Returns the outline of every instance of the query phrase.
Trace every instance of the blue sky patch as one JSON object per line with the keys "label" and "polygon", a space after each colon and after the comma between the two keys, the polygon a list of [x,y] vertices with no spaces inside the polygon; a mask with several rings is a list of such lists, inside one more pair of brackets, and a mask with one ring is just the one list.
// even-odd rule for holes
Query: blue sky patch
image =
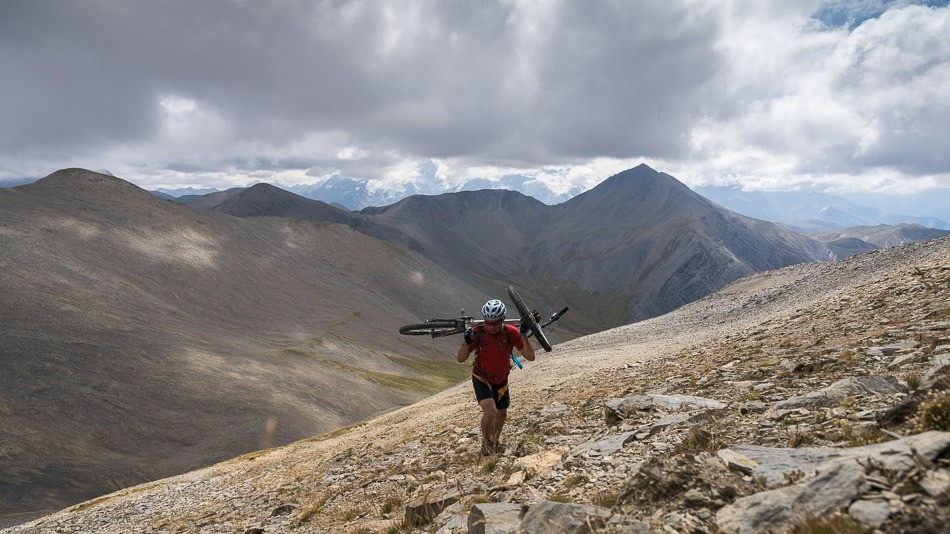
{"label": "blue sky patch", "polygon": [[891,0],[832,0],[825,3],[811,16],[827,27],[834,28],[845,26],[852,30],[867,20],[878,17],[888,9],[910,5],[921,5],[931,7],[944,7],[950,4],[950,0]]}

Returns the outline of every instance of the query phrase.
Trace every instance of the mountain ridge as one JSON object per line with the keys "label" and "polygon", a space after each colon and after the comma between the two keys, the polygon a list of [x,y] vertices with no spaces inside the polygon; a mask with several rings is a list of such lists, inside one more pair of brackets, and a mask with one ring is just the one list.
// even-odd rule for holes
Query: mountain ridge
{"label": "mountain ridge", "polygon": [[53,172],[49,175],[34,182],[20,186],[25,190],[53,190],[61,192],[69,192],[79,195],[85,195],[90,188],[107,189],[114,193],[118,192],[125,193],[143,201],[147,198],[155,195],[129,182],[108,174],[97,173],[79,168],[68,168]]}
{"label": "mountain ridge", "polygon": [[[659,315],[707,294],[731,281],[754,272],[806,261],[828,260],[828,250],[812,239],[800,236],[769,223],[748,218],[723,209],[697,194],[671,176],[642,165],[609,178],[601,185],[559,206],[560,225],[568,234],[566,248],[585,260],[572,263],[561,261],[556,244],[545,240],[538,255],[549,257],[545,269],[590,290],[596,272],[611,273],[595,291],[614,300],[614,309],[635,320]],[[632,292],[618,275],[625,267],[635,275],[636,293]],[[587,220],[591,226],[581,233],[570,227],[576,219]],[[629,270],[629,266],[640,266],[639,270]]]}
{"label": "mountain ridge", "polygon": [[[605,179],[600,185],[557,206],[549,206],[515,191],[491,190],[410,197],[387,207],[366,208],[360,212],[408,235],[418,236],[428,257],[465,280],[489,285],[489,292],[503,290],[503,285],[492,280],[505,280],[523,289],[532,299],[552,308],[563,302],[578,308],[603,310],[579,323],[568,317],[565,325],[585,333],[661,314],[751,272],[803,261],[827,260],[830,250],[815,240],[795,234],[773,224],[733,214],[704,199],[671,176],[655,171],[645,164]],[[633,288],[626,280],[636,280]]]}

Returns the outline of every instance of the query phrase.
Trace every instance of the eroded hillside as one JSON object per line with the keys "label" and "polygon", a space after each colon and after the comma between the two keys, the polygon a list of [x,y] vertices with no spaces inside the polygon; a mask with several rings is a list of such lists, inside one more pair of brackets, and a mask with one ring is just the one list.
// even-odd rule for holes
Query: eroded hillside
{"label": "eroded hillside", "polygon": [[0,514],[2,527],[30,513],[35,517],[108,492],[197,468],[262,447],[262,443],[284,444],[411,403],[459,379],[433,366],[449,343],[403,336],[383,340],[375,329],[394,330],[403,322],[443,311],[441,302],[472,306],[488,298],[414,252],[363,235],[342,225],[273,218],[244,219],[197,211],[158,198],[117,178],[78,169],[60,171],[32,185],[0,190]]}
{"label": "eroded hillside", "polygon": [[[486,458],[478,456],[477,411],[467,382],[410,406],[332,433],[224,462],[206,469],[115,493],[14,529],[9,532],[161,531],[210,532],[467,531],[469,521],[485,521],[505,531],[545,532],[591,523],[607,531],[780,531],[802,521],[850,523],[857,521],[888,531],[929,532],[948,519],[948,470],[947,395],[950,341],[950,238],[860,255],[841,262],[795,266],[742,279],[714,295],[658,318],[564,343],[512,375],[513,402],[501,454]],[[762,508],[771,513],[764,519],[753,514]]]}

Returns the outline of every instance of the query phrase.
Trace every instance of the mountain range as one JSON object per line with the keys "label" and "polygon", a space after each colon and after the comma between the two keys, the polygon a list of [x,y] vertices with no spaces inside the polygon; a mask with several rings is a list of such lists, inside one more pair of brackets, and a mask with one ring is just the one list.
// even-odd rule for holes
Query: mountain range
{"label": "mountain range", "polygon": [[[198,208],[216,210],[238,216],[283,216],[341,222],[370,235],[405,245],[410,237],[422,254],[473,286],[499,294],[507,284],[514,283],[543,306],[553,308],[562,303],[587,311],[583,317],[572,317],[564,323],[578,333],[588,333],[659,315],[707,294],[746,274],[801,262],[828,260],[831,252],[824,244],[773,224],[737,215],[709,202],[672,177],[642,165],[611,177],[592,189],[554,207],[515,191],[489,190],[412,196],[389,206],[365,209],[353,215],[316,201],[310,201],[273,187],[237,190],[209,195],[188,204]],[[392,229],[388,235],[379,228]]]}
{"label": "mountain range", "polygon": [[[745,191],[736,186],[696,186],[693,191],[731,210],[744,215],[781,224],[798,232],[807,234],[856,226],[910,223],[938,229],[950,229],[950,190],[934,189],[921,193],[904,195],[877,193],[856,193],[844,195],[801,191]],[[405,183],[385,184],[337,176],[312,185],[277,186],[305,197],[326,202],[347,210],[358,210],[371,206],[385,206],[416,194],[436,195],[442,193],[488,189],[505,189],[521,192],[551,206],[564,202],[585,191],[578,186],[557,194],[541,179],[518,175],[505,176],[497,180],[472,179],[459,186],[450,186],[437,179],[433,170],[421,172],[418,179]],[[193,200],[199,191],[192,188],[174,190],[160,189],[155,193],[185,201]]]}
{"label": "mountain range", "polygon": [[316,184],[309,185],[303,184],[283,187],[290,191],[309,198],[340,205],[352,210],[357,210],[372,206],[384,206],[414,195],[436,195],[448,192],[473,191],[487,189],[504,189],[517,191],[550,205],[561,203],[582,192],[585,188],[574,186],[565,191],[557,192],[550,188],[542,179],[518,174],[505,175],[496,179],[477,178],[468,180],[459,185],[449,185],[437,177],[436,168],[433,164],[427,163],[417,167],[418,175],[412,180],[406,182],[385,184],[362,179],[348,178],[336,175]]}
{"label": "mountain range", "polygon": [[[801,233],[810,234],[858,226],[872,226],[883,224],[913,223],[929,228],[950,230],[950,213],[947,208],[950,204],[950,192],[934,190],[925,195],[912,195],[905,199],[897,195],[876,195],[866,194],[859,197],[868,204],[888,205],[886,209],[859,204],[840,196],[826,193],[790,191],[744,191],[738,187],[704,186],[695,188],[698,193],[723,206],[748,216],[776,222]],[[894,213],[898,207],[910,210],[908,214]]]}
{"label": "mountain range", "polygon": [[735,214],[703,198],[672,177],[643,165],[616,175],[565,202],[551,206],[516,191],[487,190],[412,196],[388,206],[352,212],[265,185],[195,197],[189,204],[164,200],[116,177],[79,169],[62,170],[34,183],[0,191],[0,376],[0,492],[0,516],[35,514],[136,483],[187,470],[231,456],[323,432],[414,401],[463,379],[466,370],[445,363],[459,340],[397,336],[398,326],[429,317],[452,317],[463,307],[476,312],[483,302],[513,283],[532,306],[550,312],[567,305],[573,309],[550,335],[554,342],[652,317],[701,298],[743,276],[791,264],[827,260],[831,251],[823,243],[773,224]]}
{"label": "mountain range", "polygon": [[[858,226],[911,223],[938,229],[950,229],[950,189],[937,188],[914,194],[862,193],[835,194],[803,191],[745,191],[737,186],[707,186],[693,187],[699,194],[731,210],[746,216],[779,223],[798,232],[807,234]],[[436,195],[444,193],[488,189],[505,189],[520,192],[549,205],[562,203],[583,192],[585,188],[577,186],[555,191],[543,177],[513,174],[494,179],[475,178],[458,185],[451,185],[438,177],[435,165],[427,163],[417,167],[417,176],[410,181],[398,183],[387,183],[335,175],[313,184],[273,185],[311,199],[325,202],[345,210],[357,211],[367,207],[389,205],[413,195]],[[189,202],[200,196],[219,191],[214,189],[188,187],[184,188],[160,188],[152,192],[163,198]],[[0,181],[0,187],[11,187],[36,181],[26,178]]]}

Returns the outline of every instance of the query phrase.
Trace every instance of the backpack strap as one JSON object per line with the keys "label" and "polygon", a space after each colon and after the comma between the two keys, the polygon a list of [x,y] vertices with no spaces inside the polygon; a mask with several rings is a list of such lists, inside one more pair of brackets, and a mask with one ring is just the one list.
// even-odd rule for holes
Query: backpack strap
{"label": "backpack strap", "polygon": [[476,358],[480,350],[482,344],[483,330],[483,326],[480,325],[473,328],[474,336],[475,353]]}
{"label": "backpack strap", "polygon": [[[498,401],[500,401],[509,388],[507,382],[503,387],[499,388],[495,393]],[[476,379],[487,385],[490,389],[494,386],[487,380],[473,371],[472,376]]]}
{"label": "backpack strap", "polygon": [[[480,325],[473,328],[474,333],[475,355],[477,356],[482,344],[484,325]],[[502,326],[503,340],[509,354],[512,352],[512,345],[509,336],[509,324],[503,324]]]}

